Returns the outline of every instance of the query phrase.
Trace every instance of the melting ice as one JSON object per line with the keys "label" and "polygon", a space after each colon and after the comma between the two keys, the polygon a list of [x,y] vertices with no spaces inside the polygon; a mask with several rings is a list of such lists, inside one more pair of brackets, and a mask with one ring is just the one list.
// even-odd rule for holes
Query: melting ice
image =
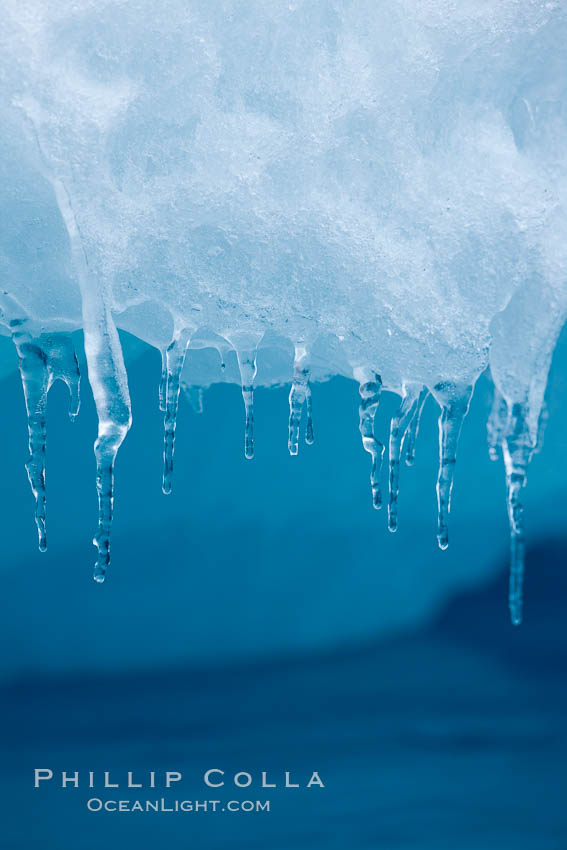
{"label": "melting ice", "polygon": [[[290,381],[288,445],[291,456],[298,454],[303,420],[306,444],[313,443],[311,383],[335,373],[353,377],[360,386],[359,422],[363,448],[369,453],[372,504],[380,508],[384,447],[373,431],[383,389],[400,395],[399,409],[392,419],[388,451],[388,528],[397,531],[401,462],[413,463],[421,409],[429,394],[439,406],[438,543],[446,549],[458,440],[478,375],[488,370],[494,383],[494,407],[488,422],[490,457],[504,459],[511,541],[510,609],[513,623],[522,618],[523,530],[522,494],[539,427],[550,360],[567,311],[566,187],[567,183],[567,13],[563,3],[528,0],[481,0],[375,3],[227,0],[214,6],[202,0],[87,1],[6,0],[3,11],[0,106],[2,325],[17,347],[28,418],[30,453],[27,469],[34,496],[40,549],[46,546],[45,469],[45,404],[50,385],[59,378],[69,386],[72,416],[78,412],[79,367],[68,334],[82,328],[91,388],[100,422],[95,447],[99,504],[95,579],[103,581],[110,559],[114,461],[132,421],[128,382],[118,330],[126,330],[160,350],[164,366],[158,401],[164,415],[164,493],[171,492],[177,412],[182,387],[200,409],[202,389],[217,379],[228,351],[235,350],[243,396],[244,454],[254,457],[254,396],[258,353],[268,338],[282,360],[263,371],[263,384]],[[216,353],[197,387],[184,379],[192,349]]]}

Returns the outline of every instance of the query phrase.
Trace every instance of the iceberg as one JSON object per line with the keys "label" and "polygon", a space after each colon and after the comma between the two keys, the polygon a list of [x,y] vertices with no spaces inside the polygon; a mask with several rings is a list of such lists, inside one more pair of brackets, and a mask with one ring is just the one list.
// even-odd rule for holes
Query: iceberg
{"label": "iceberg", "polygon": [[[99,509],[95,579],[103,581],[109,564],[115,459],[132,423],[132,412],[120,330],[160,350],[164,369],[158,397],[164,417],[164,493],[171,493],[177,410],[182,389],[200,406],[202,389],[219,380],[236,380],[243,386],[245,457],[254,456],[254,386],[290,383],[288,451],[298,454],[301,419],[306,410],[306,443],[314,442],[311,384],[337,374],[356,380],[360,389],[359,425],[363,446],[370,456],[372,504],[382,507],[382,463],[387,451],[373,430],[383,391],[399,395],[388,442],[388,528],[397,531],[400,466],[414,457],[420,412],[428,395],[439,405],[438,544],[446,549],[457,445],[476,382],[486,372],[495,387],[488,427],[490,456],[504,462],[511,541],[510,611],[513,623],[521,623],[524,536],[522,498],[530,459],[540,444],[546,382],[554,348],[567,314],[567,247],[565,236],[567,188],[567,13],[562,3],[519,0],[410,3],[336,2],[160,2],[6,0],[1,45],[0,192],[5,223],[0,236],[2,327],[17,347],[28,416],[30,455],[27,470],[35,497],[40,549],[45,549],[45,403],[51,384],[63,379],[71,393],[70,415],[79,413],[79,374],[71,333],[81,330],[99,425],[95,447]],[[226,353],[235,351],[237,370],[227,374]]]}

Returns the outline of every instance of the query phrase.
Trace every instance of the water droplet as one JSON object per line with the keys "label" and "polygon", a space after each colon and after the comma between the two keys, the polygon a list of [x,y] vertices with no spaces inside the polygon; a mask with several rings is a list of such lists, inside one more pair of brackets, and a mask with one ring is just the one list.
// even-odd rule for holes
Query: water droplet
{"label": "water droplet", "polygon": [[110,561],[110,532],[113,516],[114,494],[114,465],[118,451],[131,425],[131,407],[126,372],[120,340],[110,312],[99,305],[89,304],[92,313],[87,318],[84,306],[85,326],[84,330],[89,379],[95,402],[98,419],[98,435],[94,445],[97,471],[96,482],[98,501],[98,529],[93,541],[98,551],[94,571],[94,578],[98,583],[104,580]]}

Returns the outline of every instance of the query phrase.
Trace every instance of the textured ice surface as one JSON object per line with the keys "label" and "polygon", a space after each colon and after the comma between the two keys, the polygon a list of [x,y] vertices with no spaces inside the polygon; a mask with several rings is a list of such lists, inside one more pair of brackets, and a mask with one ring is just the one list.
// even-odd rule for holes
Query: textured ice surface
{"label": "textured ice surface", "polygon": [[[309,399],[309,379],[339,372],[361,382],[361,435],[371,457],[373,502],[380,506],[379,465],[383,452],[372,436],[380,386],[403,396],[390,441],[390,528],[395,531],[397,471],[405,433],[412,442],[419,394],[424,385],[440,404],[439,544],[445,546],[457,440],[475,379],[489,366],[497,393],[490,434],[505,458],[514,556],[512,619],[521,618],[522,522],[521,493],[530,456],[534,450],[551,355],[567,309],[565,215],[567,179],[566,14],[564,4],[532,0],[395,2],[141,2],[8,2],[4,3],[2,42],[1,202],[6,225],[0,236],[4,322],[26,322],[31,337],[83,327],[89,374],[100,420],[97,450],[100,508],[97,577],[103,578],[107,563],[114,459],[131,421],[126,373],[116,327],[127,330],[162,350],[164,362],[161,402],[166,421],[164,491],[170,490],[177,403],[181,384],[204,386],[220,377],[224,352],[236,348],[246,410],[245,454],[253,455],[253,384],[294,379],[290,401],[290,451],[296,453],[298,416]],[[186,378],[194,352],[185,357],[186,346],[209,349],[198,363],[199,379]],[[273,355],[262,371],[258,345],[269,347]]]}

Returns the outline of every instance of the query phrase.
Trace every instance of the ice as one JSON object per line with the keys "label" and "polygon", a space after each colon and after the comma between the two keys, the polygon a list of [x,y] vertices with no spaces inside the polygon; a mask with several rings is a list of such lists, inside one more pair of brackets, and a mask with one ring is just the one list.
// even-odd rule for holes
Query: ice
{"label": "ice", "polygon": [[181,374],[189,341],[189,334],[185,331],[179,331],[167,348],[164,355],[164,364],[160,388],[164,388],[160,393],[160,407],[164,412],[164,465],[162,487],[164,494],[171,494],[172,484],[174,442],[180,391]]}
{"label": "ice", "polygon": [[305,440],[307,444],[313,444],[313,431],[311,405],[311,394],[309,386],[309,379],[310,371],[306,347],[298,344],[295,349],[292,386],[289,397],[289,409],[290,407],[288,446],[289,453],[293,456],[298,454],[299,433],[302,414],[305,405],[307,419]]}
{"label": "ice", "polygon": [[444,382],[435,386],[431,391],[441,407],[438,425],[439,429],[439,468],[437,482],[438,520],[438,544],[441,549],[446,549],[449,543],[448,524],[458,444],[462,425],[467,414],[472,393],[472,387],[465,385],[460,386],[450,382]]}
{"label": "ice", "polygon": [[237,352],[238,360],[242,383],[242,393],[245,411],[245,429],[244,452],[246,458],[251,460],[254,456],[254,423],[253,400],[253,385],[257,370],[256,359],[256,351],[249,351]]}
{"label": "ice", "polygon": [[534,447],[530,439],[529,428],[527,424],[525,408],[520,404],[514,404],[509,413],[510,421],[503,447],[506,476],[507,498],[511,537],[511,561],[509,595],[509,604],[512,621],[516,626],[522,622],[524,557],[524,536],[522,492],[526,482],[527,469]]}
{"label": "ice", "polygon": [[424,387],[421,391],[418,400],[417,407],[408,427],[406,445],[406,466],[412,466],[415,460],[415,447],[419,430],[421,417],[424,406],[429,394],[428,390]]}
{"label": "ice", "polygon": [[80,402],[79,387],[80,380],[78,362],[70,335],[62,333],[42,334],[36,339],[32,337],[24,319],[13,319],[10,324],[14,341],[18,355],[27,415],[29,439],[29,457],[26,467],[31,488],[36,501],[35,518],[38,534],[39,551],[47,551],[45,469],[46,441],[46,417],[47,395],[54,381],[61,380],[67,385],[70,395],[69,417],[73,422],[79,411]]}
{"label": "ice", "polygon": [[305,441],[307,445],[313,445],[314,441],[313,415],[312,398],[312,391],[308,380],[305,388],[306,398],[306,420]]}
{"label": "ice", "polygon": [[398,525],[398,510],[397,506],[399,487],[399,478],[400,458],[406,434],[415,420],[417,429],[417,419],[420,409],[421,387],[409,385],[403,388],[401,404],[397,412],[391,420],[389,447],[389,493],[388,516],[388,527],[391,532],[396,532]]}
{"label": "ice", "polygon": [[[512,458],[522,420],[522,488],[529,454],[535,450],[551,355],[567,313],[565,214],[567,182],[566,9],[562,3],[531,0],[428,0],[424,3],[324,2],[161,2],[6,0],[3,9],[0,70],[0,196],[6,226],[0,235],[0,258],[5,290],[18,309],[2,308],[7,332],[13,319],[25,319],[35,336],[83,329],[89,376],[100,420],[96,447],[99,514],[97,578],[103,578],[108,563],[114,460],[131,422],[128,383],[118,332],[123,329],[161,350],[165,360],[159,401],[165,413],[164,492],[170,491],[179,388],[232,380],[241,382],[245,407],[245,455],[253,456],[253,386],[291,381],[289,449],[295,455],[302,407],[307,407],[306,442],[312,442],[310,382],[338,373],[392,391],[407,399],[407,387],[425,387],[410,423],[403,407],[391,437],[390,528],[397,524],[397,478],[404,434],[408,464],[413,459],[420,409],[429,391],[440,405],[439,544],[445,547],[457,439],[475,381],[489,367],[498,405],[491,422],[491,452]],[[378,397],[363,395],[361,432],[373,463],[373,504],[380,505],[380,446],[371,441]],[[512,536],[519,534],[511,511]]]}
{"label": "ice", "polygon": [[375,436],[375,420],[378,409],[382,385],[381,377],[376,373],[367,370],[357,369],[354,377],[359,381],[360,404],[359,409],[359,428],[361,435],[363,447],[371,456],[371,468],[370,481],[373,507],[378,511],[382,506],[382,500],[380,478],[385,447]]}

